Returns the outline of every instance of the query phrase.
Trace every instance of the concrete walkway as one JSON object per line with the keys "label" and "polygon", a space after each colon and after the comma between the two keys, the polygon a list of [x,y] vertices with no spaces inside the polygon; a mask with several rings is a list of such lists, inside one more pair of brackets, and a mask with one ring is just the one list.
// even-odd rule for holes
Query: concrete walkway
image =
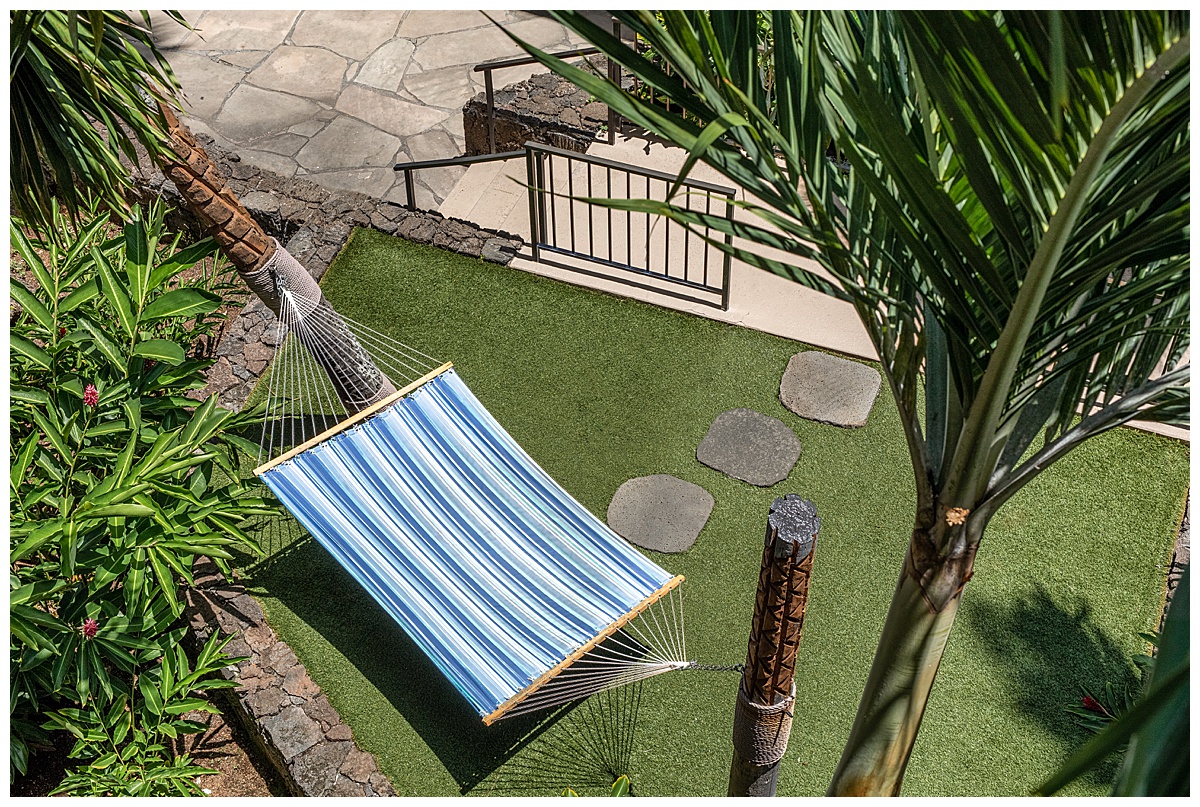
{"label": "concrete walkway", "polygon": [[[404,179],[391,169],[395,162],[447,158],[464,153],[462,106],[483,88],[483,78],[471,69],[482,61],[522,55],[518,47],[479,10],[424,11],[219,11],[182,12],[195,31],[189,31],[160,12],[151,13],[155,40],[182,83],[187,124],[194,130],[207,133],[249,163],[288,178],[301,176],[328,188],[361,192],[387,201],[405,202]],[[546,16],[520,11],[488,12],[503,28],[543,49],[554,51],[580,46],[581,40]],[[423,172],[414,183],[418,206],[434,210],[466,170],[460,166]],[[494,75],[498,87],[528,78],[541,67],[509,68]]]}

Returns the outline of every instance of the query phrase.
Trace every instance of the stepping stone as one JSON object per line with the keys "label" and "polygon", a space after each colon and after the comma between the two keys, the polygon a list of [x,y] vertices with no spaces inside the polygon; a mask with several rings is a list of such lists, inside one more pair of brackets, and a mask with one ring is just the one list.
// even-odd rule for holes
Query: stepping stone
{"label": "stepping stone", "polygon": [[696,456],[698,461],[732,477],[760,487],[772,486],[785,479],[796,463],[801,453],[801,444],[794,432],[779,420],[750,409],[740,408],[727,411],[718,416],[697,448]]}
{"label": "stepping stone", "polygon": [[870,411],[880,389],[881,377],[878,371],[862,364],[815,351],[808,351],[795,354],[789,362],[780,384],[780,399],[786,408],[803,418],[845,427],[860,427],[865,425]]}
{"label": "stepping stone", "polygon": [[669,475],[660,474],[635,478],[627,481],[618,488],[608,508],[607,521],[610,528],[627,540],[641,547],[665,553],[680,553],[691,547],[707,521],[714,504],[712,496],[701,487]]}

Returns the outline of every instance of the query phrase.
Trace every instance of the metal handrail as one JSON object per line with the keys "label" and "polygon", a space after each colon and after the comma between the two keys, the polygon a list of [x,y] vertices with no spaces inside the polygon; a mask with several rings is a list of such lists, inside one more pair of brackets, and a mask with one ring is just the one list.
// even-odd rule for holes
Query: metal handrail
{"label": "metal handrail", "polygon": [[[652,169],[644,168],[590,154],[576,152],[549,145],[530,141],[526,144],[526,148],[566,157],[576,161],[583,162],[672,183],[680,179],[678,175]],[[682,185],[725,195],[732,196],[736,195],[735,189],[688,177],[681,180]],[[525,152],[511,152],[507,154],[521,155]]]}
{"label": "metal handrail", "polygon": [[[494,60],[478,64],[473,68],[473,72],[482,72],[536,63],[540,60],[535,57],[525,56]],[[576,56],[590,55],[600,53],[599,48],[590,47],[548,54],[552,57],[561,59]]]}
{"label": "metal handrail", "polygon": [[404,172],[406,189],[407,209],[416,210],[413,176],[415,170],[466,165],[485,162],[511,159],[525,156],[525,150],[509,152],[470,156],[463,156],[433,160],[418,161],[395,164],[393,170]]}

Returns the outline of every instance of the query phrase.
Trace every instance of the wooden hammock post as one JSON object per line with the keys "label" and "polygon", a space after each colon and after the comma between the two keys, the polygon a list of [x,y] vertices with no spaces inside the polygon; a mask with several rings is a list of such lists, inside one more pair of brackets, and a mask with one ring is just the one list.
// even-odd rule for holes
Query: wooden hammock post
{"label": "wooden hammock post", "polygon": [[739,689],[733,727],[733,751],[728,796],[775,796],[780,764],[786,750],[795,700],[794,678],[796,658],[805,613],[815,545],[820,522],[813,503],[792,493],[775,500],[770,509],[746,663]]}

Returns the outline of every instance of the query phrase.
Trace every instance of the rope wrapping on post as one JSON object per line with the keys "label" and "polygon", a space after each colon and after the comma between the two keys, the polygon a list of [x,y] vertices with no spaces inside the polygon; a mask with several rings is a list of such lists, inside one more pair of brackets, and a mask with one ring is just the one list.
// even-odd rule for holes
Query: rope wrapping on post
{"label": "rope wrapping on post", "polygon": [[794,712],[795,688],[793,683],[791,695],[777,704],[766,706],[750,700],[744,688],[739,685],[733,732],[733,742],[735,750],[741,757],[752,765],[761,766],[773,765],[782,759],[786,751]]}

